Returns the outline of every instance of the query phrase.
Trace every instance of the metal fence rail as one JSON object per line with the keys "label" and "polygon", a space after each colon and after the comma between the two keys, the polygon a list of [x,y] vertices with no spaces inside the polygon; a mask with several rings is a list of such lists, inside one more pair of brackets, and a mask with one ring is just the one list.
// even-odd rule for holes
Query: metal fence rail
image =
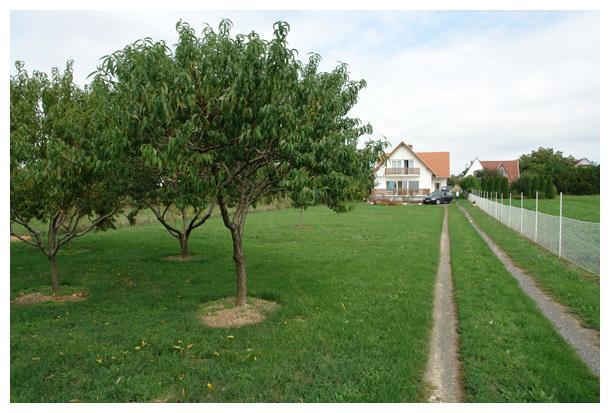
{"label": "metal fence rail", "polygon": [[521,207],[512,206],[512,198],[508,205],[504,205],[502,198],[498,199],[498,195],[494,193],[476,194],[471,193],[468,198],[479,208],[502,223],[561,257],[580,267],[596,274],[600,274],[600,223],[581,221],[563,217],[562,210],[562,199],[560,195],[560,216],[555,216],[538,212],[537,203],[535,212]]}

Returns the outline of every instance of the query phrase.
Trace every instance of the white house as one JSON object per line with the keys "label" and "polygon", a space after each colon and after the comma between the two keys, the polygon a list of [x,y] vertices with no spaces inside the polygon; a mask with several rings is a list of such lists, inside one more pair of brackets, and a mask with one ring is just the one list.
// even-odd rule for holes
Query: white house
{"label": "white house", "polygon": [[426,195],[447,185],[447,181],[450,175],[450,152],[415,152],[412,146],[401,141],[391,152],[387,153],[383,160],[375,167],[375,184],[372,193],[373,198],[386,197],[402,197],[410,195]]}
{"label": "white house", "polygon": [[474,175],[474,173],[480,170],[498,171],[503,176],[508,178],[509,183],[511,183],[520,177],[520,169],[518,160],[490,161],[480,161],[477,156],[472,162],[470,166],[464,175],[465,176],[469,176]]}

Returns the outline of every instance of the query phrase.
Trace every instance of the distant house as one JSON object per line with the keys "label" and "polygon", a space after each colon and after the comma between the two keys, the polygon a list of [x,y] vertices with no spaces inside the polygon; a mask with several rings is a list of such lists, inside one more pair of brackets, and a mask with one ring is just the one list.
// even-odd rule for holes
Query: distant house
{"label": "distant house", "polygon": [[576,167],[589,167],[594,165],[593,163],[586,158],[582,158],[578,160],[576,164]]}
{"label": "distant house", "polygon": [[390,197],[397,197],[403,199],[407,196],[425,195],[446,185],[450,174],[450,152],[414,152],[413,146],[401,141],[391,152],[385,154],[384,159],[375,166],[375,184],[372,194],[373,198]]}
{"label": "distant house", "polygon": [[477,158],[474,159],[464,176],[474,175],[474,173],[481,170],[498,171],[503,176],[508,178],[509,183],[511,183],[520,177],[519,160],[487,161],[481,161]]}

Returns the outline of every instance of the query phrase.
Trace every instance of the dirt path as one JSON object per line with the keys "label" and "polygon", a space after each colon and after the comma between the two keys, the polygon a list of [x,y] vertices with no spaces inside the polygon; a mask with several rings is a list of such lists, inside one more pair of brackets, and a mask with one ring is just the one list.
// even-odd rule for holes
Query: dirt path
{"label": "dirt path", "polygon": [[443,226],[440,243],[440,254],[435,287],[435,293],[433,313],[433,326],[427,367],[425,375],[425,380],[430,387],[429,402],[459,402],[462,398],[462,393],[460,375],[460,365],[458,357],[458,345],[456,311],[453,299],[453,288],[450,263],[450,244],[448,228],[448,210],[445,206]]}
{"label": "dirt path", "polygon": [[599,333],[595,330],[584,328],[579,320],[572,315],[566,307],[558,303],[537,287],[533,278],[528,275],[522,270],[514,265],[506,253],[497,246],[474,222],[468,212],[459,206],[460,210],[464,213],[468,220],[509,272],[518,282],[521,288],[537,305],[546,318],[551,321],[559,333],[573,348],[593,373],[599,376],[600,368],[600,344]]}

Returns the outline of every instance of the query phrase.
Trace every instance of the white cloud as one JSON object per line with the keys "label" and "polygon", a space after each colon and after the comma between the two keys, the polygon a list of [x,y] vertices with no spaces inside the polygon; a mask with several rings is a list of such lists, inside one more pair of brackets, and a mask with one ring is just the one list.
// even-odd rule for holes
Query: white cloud
{"label": "white cloud", "polygon": [[458,172],[476,155],[483,159],[511,159],[540,146],[550,146],[578,156],[599,160],[599,21],[596,15],[585,15],[572,18],[547,28],[518,35],[511,30],[498,30],[456,37],[446,44],[432,47],[425,46],[410,48],[390,57],[350,56],[355,75],[365,77],[370,82],[355,113],[373,124],[377,133],[388,136],[394,144],[405,139],[421,150],[450,150],[452,154],[452,172]]}
{"label": "white cloud", "polygon": [[476,14],[441,12],[394,13],[336,12],[305,13],[283,12],[172,12],[29,12],[12,13],[11,59],[24,59],[29,67],[47,71],[53,66],[62,66],[69,57],[75,59],[76,78],[81,82],[94,69],[98,58],[144,36],[175,42],[175,22],[181,17],[197,28],[205,21],[215,25],[221,17],[229,17],[235,24],[235,32],[256,31],[267,37],[271,35],[273,21],[284,18],[291,24],[290,45],[300,51],[303,60],[307,52],[319,52],[323,58],[322,69],[329,70],[339,61],[349,63],[354,78],[365,78],[368,84],[353,114],[371,123],[377,136],[385,135],[393,144],[403,139],[415,145],[416,150],[450,150],[452,155],[452,172],[457,173],[475,156],[485,159],[513,158],[540,146],[551,146],[565,152],[599,161],[599,47],[599,15],[595,13],[567,13],[549,18],[544,14]]}

